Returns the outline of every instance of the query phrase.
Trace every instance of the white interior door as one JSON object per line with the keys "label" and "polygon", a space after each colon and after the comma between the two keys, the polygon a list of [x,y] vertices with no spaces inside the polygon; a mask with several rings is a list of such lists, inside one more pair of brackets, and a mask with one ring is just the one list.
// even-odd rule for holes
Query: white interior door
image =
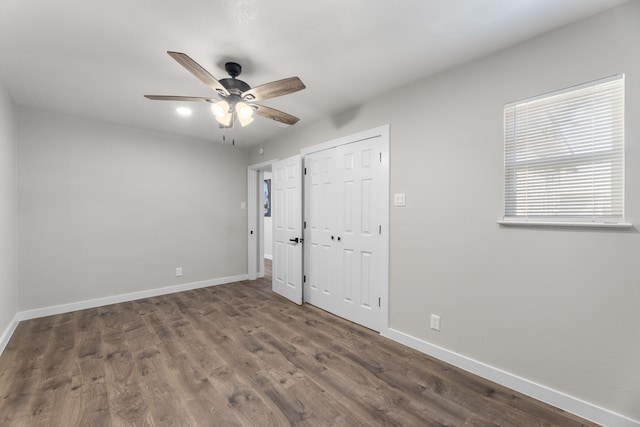
{"label": "white interior door", "polygon": [[351,143],[307,155],[304,160],[307,171],[305,182],[305,216],[306,226],[305,301],[352,321],[379,331],[381,327],[383,313],[381,305],[387,262],[386,242],[382,227],[386,220],[384,213],[388,206],[388,192],[382,165],[382,143],[379,137]]}
{"label": "white interior door", "polygon": [[302,214],[302,165],[300,154],[274,163],[272,167],[272,206],[273,240],[272,290],[297,304],[302,304]]}

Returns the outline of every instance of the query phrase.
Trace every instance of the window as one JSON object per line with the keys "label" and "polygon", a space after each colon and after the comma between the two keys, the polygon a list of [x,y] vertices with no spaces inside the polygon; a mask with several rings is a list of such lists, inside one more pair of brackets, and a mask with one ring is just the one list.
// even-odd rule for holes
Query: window
{"label": "window", "polygon": [[624,224],[624,75],[617,75],[612,77],[550,94],[508,104],[504,107],[505,135],[505,208],[504,223],[512,222],[600,224]]}

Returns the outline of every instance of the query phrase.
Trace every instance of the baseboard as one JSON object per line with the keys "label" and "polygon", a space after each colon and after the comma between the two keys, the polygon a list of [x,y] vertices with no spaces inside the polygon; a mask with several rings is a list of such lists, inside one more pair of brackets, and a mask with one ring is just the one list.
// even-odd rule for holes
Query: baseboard
{"label": "baseboard", "polygon": [[19,312],[13,318],[5,330],[0,337],[0,354],[1,356],[4,350],[15,330],[20,320],[19,317]]}
{"label": "baseboard", "polygon": [[244,274],[242,275],[232,276],[171,286],[136,292],[94,299],[71,303],[35,309],[19,312],[17,315],[19,321],[43,317],[80,310],[140,299],[170,294],[183,291],[225,284],[247,280],[249,275]]}
{"label": "baseboard", "polygon": [[518,376],[454,352],[427,342],[391,328],[381,331],[381,335],[438,359],[484,378],[571,413],[604,426],[629,427],[640,427],[640,421],[630,419],[622,415],[600,407]]}

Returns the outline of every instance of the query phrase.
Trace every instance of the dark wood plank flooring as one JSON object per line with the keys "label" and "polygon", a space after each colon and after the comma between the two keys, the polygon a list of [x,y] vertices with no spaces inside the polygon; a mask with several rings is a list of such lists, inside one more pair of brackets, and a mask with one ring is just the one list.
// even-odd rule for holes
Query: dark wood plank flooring
{"label": "dark wood plank flooring", "polygon": [[412,426],[592,426],[596,425],[487,381],[384,338],[374,332],[307,305],[299,307],[271,293],[269,276],[262,280],[199,289],[21,322],[0,359],[0,426]]}

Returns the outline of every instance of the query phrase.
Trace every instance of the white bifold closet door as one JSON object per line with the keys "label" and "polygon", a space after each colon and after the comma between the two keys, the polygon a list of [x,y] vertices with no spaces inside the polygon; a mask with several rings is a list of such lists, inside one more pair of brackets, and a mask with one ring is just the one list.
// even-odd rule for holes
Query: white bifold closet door
{"label": "white bifold closet door", "polygon": [[354,322],[378,331],[382,325],[380,301],[381,293],[382,265],[387,262],[382,239],[382,211],[387,205],[386,195],[382,191],[381,143],[380,136],[305,155],[306,174],[305,179],[305,272],[304,295],[305,301]]}

